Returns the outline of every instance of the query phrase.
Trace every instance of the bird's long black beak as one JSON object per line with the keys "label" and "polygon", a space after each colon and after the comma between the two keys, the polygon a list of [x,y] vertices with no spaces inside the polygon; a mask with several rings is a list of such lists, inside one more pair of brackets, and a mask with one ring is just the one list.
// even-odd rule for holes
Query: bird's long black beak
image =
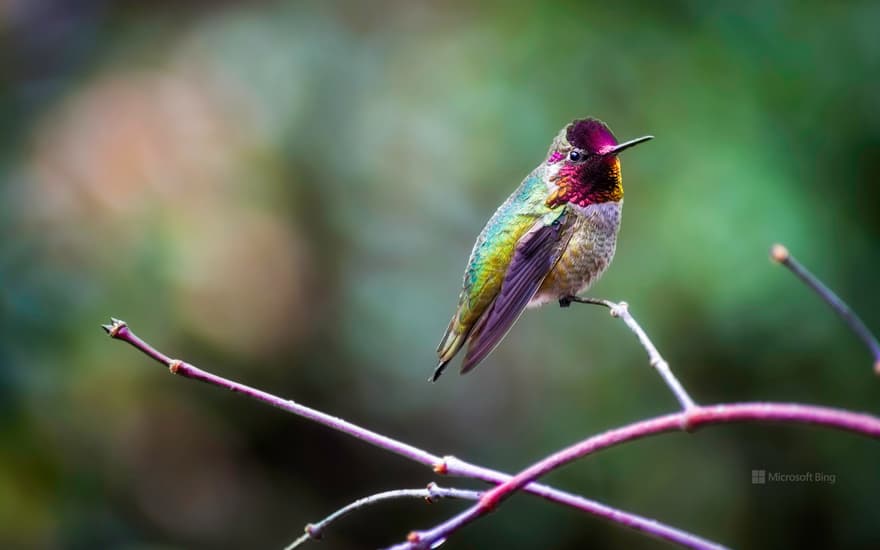
{"label": "bird's long black beak", "polygon": [[616,155],[620,153],[624,150],[632,147],[639,144],[650,140],[654,138],[654,136],[648,135],[642,137],[636,138],[619,144],[615,146],[610,150],[604,153],[604,155]]}

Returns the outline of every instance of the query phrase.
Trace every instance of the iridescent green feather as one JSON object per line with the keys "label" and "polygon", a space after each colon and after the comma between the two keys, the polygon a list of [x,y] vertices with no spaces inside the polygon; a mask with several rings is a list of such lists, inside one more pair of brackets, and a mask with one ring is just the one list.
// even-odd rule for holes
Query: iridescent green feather
{"label": "iridescent green feather", "polygon": [[562,207],[551,209],[544,205],[549,192],[542,178],[544,167],[539,165],[496,211],[480,234],[471,253],[464,276],[463,288],[457,309],[438,348],[441,363],[450,360],[465,342],[471,329],[495,298],[499,291],[518,242],[529,229],[542,217],[553,212],[562,212]]}

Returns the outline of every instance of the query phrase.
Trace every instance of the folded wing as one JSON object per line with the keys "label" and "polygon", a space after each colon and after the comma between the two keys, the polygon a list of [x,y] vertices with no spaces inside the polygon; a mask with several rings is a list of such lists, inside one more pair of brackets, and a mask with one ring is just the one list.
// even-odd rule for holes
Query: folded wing
{"label": "folded wing", "polygon": [[467,351],[461,368],[462,374],[470,371],[498,345],[521,314],[559,258],[567,243],[570,233],[566,224],[566,214],[563,210],[562,214],[542,217],[517,243],[513,258],[508,267],[500,290],[495,299],[478,320],[469,334]]}

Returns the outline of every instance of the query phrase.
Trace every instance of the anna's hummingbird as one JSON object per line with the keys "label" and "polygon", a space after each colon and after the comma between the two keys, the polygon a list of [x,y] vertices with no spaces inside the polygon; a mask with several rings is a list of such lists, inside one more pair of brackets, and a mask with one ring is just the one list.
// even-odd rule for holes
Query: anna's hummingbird
{"label": "anna's hummingbird", "polygon": [[435,381],[460,349],[468,345],[460,372],[469,372],[496,347],[527,306],[538,306],[555,300],[564,307],[570,304],[572,297],[585,290],[600,277],[613,258],[623,202],[623,190],[618,156],[623,150],[653,138],[646,136],[619,144],[609,128],[596,118],[571,121],[553,140],[546,157],[496,211],[479,235],[469,258],[457,309],[438,348],[439,362],[430,381]]}

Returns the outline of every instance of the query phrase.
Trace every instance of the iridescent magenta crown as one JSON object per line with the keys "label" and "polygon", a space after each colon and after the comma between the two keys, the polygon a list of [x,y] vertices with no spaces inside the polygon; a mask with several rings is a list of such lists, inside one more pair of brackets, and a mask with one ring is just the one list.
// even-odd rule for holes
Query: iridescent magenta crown
{"label": "iridescent magenta crown", "polygon": [[602,122],[596,119],[590,118],[574,121],[568,126],[566,136],[569,143],[578,148],[592,152],[602,152],[612,147],[618,143],[615,137],[607,126]]}

